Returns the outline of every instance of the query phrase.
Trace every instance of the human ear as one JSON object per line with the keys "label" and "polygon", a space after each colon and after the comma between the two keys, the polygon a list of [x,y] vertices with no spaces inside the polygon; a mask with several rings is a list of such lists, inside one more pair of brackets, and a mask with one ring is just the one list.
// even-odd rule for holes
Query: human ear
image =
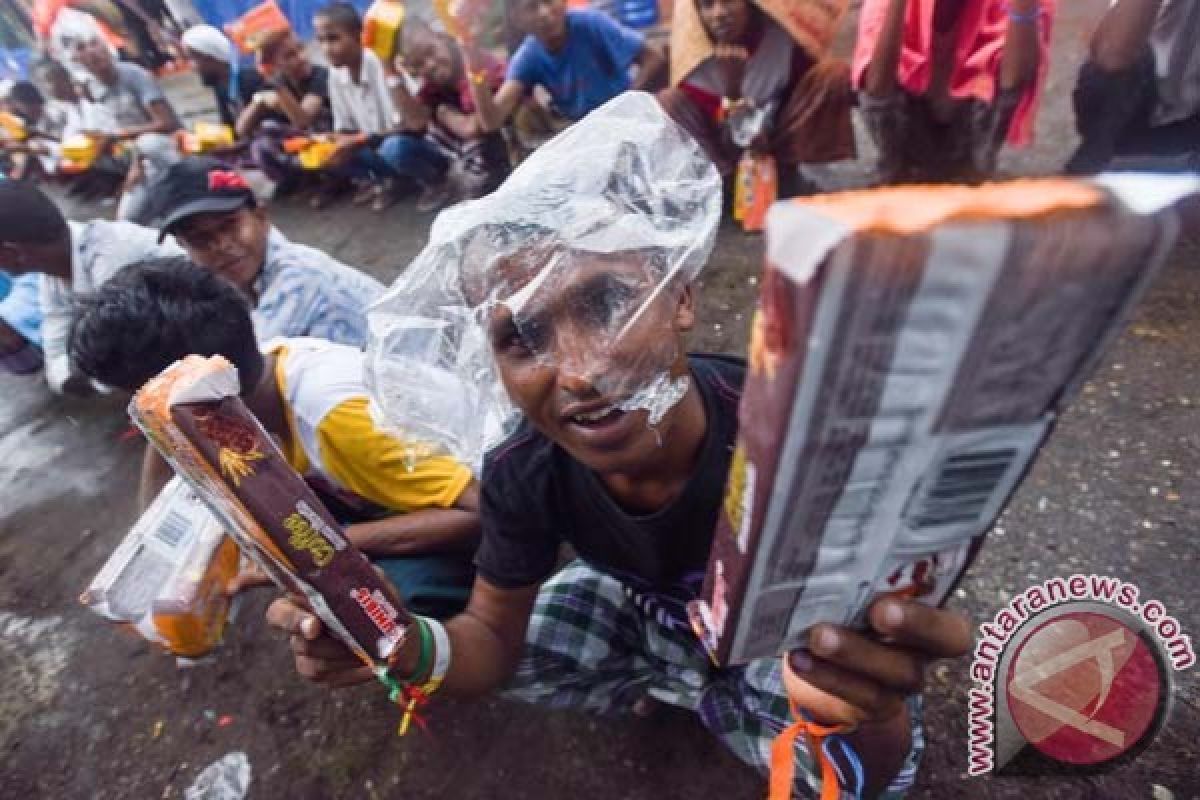
{"label": "human ear", "polygon": [[674,326],[678,332],[686,332],[691,330],[695,323],[695,298],[691,283],[683,286],[680,292],[674,318]]}

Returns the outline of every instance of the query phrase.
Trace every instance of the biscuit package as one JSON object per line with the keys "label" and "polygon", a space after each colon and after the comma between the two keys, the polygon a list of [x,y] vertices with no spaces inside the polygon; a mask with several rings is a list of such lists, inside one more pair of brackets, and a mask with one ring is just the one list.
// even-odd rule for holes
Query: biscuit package
{"label": "biscuit package", "polygon": [[173,478],[136,522],[79,600],[86,606],[108,620],[127,625],[144,638],[183,658],[198,658],[210,652],[220,643],[230,610],[230,600],[223,588],[237,574],[240,558],[238,549],[206,506],[180,478]]}
{"label": "biscuit package", "polygon": [[701,597],[689,607],[693,626],[718,664],[736,664],[803,646],[807,629],[819,622],[860,626],[871,600],[888,593],[941,605],[966,569],[1055,424],[1169,250],[1178,225],[1170,204],[1196,189],[1193,179],[1130,176],[1086,182],[1043,179],[977,187],[903,187],[776,203],[767,217],[767,263],[751,336],[749,367],[739,412],[739,435]]}
{"label": "biscuit package", "polygon": [[411,620],[393,589],[345,537],[336,521],[279,451],[273,440],[241,400],[236,369],[222,357],[188,356],[150,381],[136,394],[130,408],[131,417],[237,541],[243,552],[283,589],[305,599],[326,627],[371,667],[385,669],[403,641]]}

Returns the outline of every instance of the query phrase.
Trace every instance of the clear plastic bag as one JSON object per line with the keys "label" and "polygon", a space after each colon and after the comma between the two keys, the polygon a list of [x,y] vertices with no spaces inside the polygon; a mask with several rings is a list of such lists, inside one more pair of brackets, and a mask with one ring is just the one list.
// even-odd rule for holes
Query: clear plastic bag
{"label": "clear plastic bag", "polygon": [[516,416],[499,380],[493,353],[509,335],[541,365],[587,381],[617,409],[647,411],[651,426],[683,396],[687,378],[670,373],[679,356],[674,330],[656,336],[655,326],[671,326],[664,297],[678,297],[704,267],[713,247],[721,210],[721,182],[717,171],[696,142],[664,114],[652,95],[630,92],[606,104],[535,152],[492,195],[445,210],[436,220],[427,246],[371,311],[366,374],[378,418],[385,424],[479,469],[484,453],[510,430]]}

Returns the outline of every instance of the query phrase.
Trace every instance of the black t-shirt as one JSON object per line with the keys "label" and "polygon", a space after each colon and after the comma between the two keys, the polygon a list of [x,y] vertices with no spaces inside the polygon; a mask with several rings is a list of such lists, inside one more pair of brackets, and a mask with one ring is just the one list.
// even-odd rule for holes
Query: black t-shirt
{"label": "black t-shirt", "polygon": [[[293,95],[297,102],[302,102],[305,96],[312,95],[318,96],[324,101],[320,112],[309,129],[318,132],[327,132],[332,130],[333,124],[332,110],[329,91],[329,70],[324,66],[313,65],[308,75],[303,81],[295,82],[287,80],[281,76],[272,82],[276,87],[281,86],[286,87]],[[284,124],[290,124],[286,115],[280,113],[270,117]]]}
{"label": "black t-shirt", "polygon": [[737,432],[737,411],[745,369],[744,361],[726,356],[694,355],[689,358],[692,376],[704,402],[708,427],[696,469],[674,503],[649,515],[632,515],[616,504],[595,474],[525,422],[515,434],[490,453],[485,462],[482,489],[482,542],[476,558],[479,573],[498,588],[516,588],[539,584],[555,571],[560,543],[568,542],[586,563],[621,580],[644,611],[660,616],[665,623],[688,629],[685,603],[697,595],[704,575]]}

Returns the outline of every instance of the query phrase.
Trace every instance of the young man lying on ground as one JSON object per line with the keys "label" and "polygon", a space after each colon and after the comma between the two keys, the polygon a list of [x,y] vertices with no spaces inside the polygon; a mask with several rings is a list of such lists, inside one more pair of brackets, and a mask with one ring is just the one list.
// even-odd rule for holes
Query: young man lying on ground
{"label": "young man lying on ground", "polygon": [[42,340],[47,382],[54,391],[87,392],[88,382],[72,369],[67,352],[67,338],[76,297],[98,287],[132,263],[151,257],[180,254],[173,243],[161,243],[156,232],[130,223],[97,220],[81,223],[66,220],[54,203],[39,190],[29,185],[9,181],[0,183],[0,263],[12,274],[44,273],[40,285],[40,303],[43,316]]}
{"label": "young man lying on ground", "polygon": [[[502,133],[486,132],[476,111],[470,83],[460,52],[451,37],[416,18],[407,20],[402,34],[401,51],[405,68],[422,81],[420,91],[414,95],[399,81],[393,87],[393,96],[402,112],[406,132],[402,137],[405,144],[395,165],[399,172],[417,181],[423,189],[417,203],[417,211],[429,211],[461,198],[475,198],[494,190],[507,174],[510,161]],[[488,59],[486,67],[476,76],[496,89],[504,80],[504,64],[496,59]]]}
{"label": "young man lying on ground", "polygon": [[1021,146],[1031,141],[1037,101],[1048,70],[1049,45],[1056,0],[865,0],[862,8],[852,72],[865,124],[879,151],[877,180],[883,184],[902,182],[978,182],[994,177],[997,156],[1004,141]]}
{"label": "young man lying on ground", "polygon": [[672,88],[658,94],[667,113],[698,140],[723,176],[731,176],[744,149],[773,154],[778,162],[782,196],[795,194],[799,164],[832,162],[855,156],[851,114],[853,102],[848,65],[832,60],[817,62],[804,46],[803,32],[784,11],[787,4],[772,4],[779,17],[750,0],[686,0],[676,5],[672,33]]}
{"label": "young man lying on ground", "polygon": [[[71,356],[85,374],[103,383],[133,392],[176,360],[190,354],[223,355],[238,369],[244,402],[279,443],[288,463],[301,473],[345,527],[346,537],[371,557],[402,590],[404,601],[425,613],[443,617],[463,609],[473,575],[471,559],[479,537],[478,491],[468,468],[444,456],[409,459],[409,448],[402,439],[377,427],[369,411],[361,350],[312,339],[277,339],[260,351],[247,300],[234,286],[180,257],[140,262],[82,301],[71,336]],[[146,456],[162,465],[157,486],[143,485],[143,501],[152,500],[170,473],[151,446]]]}
{"label": "young man lying on ground", "polygon": [[1160,158],[1175,157],[1180,168],[1200,170],[1200,4],[1194,0],[1120,0],[1109,8],[1092,38],[1088,60],[1081,68],[1074,94],[1075,123],[1082,140],[1066,167],[1068,174],[1088,174],[1102,171],[1115,156]]}
{"label": "young man lying on ground", "polygon": [[[926,660],[963,655],[971,642],[968,622],[959,614],[889,598],[869,610],[870,632],[825,625],[813,629],[808,652],[792,658],[790,672],[777,657],[734,668],[715,668],[689,625],[684,604],[696,596],[707,561],[736,434],[743,361],[726,357],[685,354],[683,341],[695,318],[694,279],[711,252],[720,213],[720,177],[693,140],[666,118],[650,96],[630,93],[595,113],[528,159],[494,195],[444,212],[435,229],[444,236],[430,245],[429,271],[460,270],[464,299],[481,315],[504,390],[525,417],[516,433],[488,455],[482,485],[483,538],[476,562],[478,574],[467,611],[445,624],[451,651],[443,689],[470,696],[505,689],[513,697],[554,707],[603,712],[631,711],[648,694],[689,709],[744,762],[766,772],[773,738],[790,722],[789,697],[816,722],[858,725],[844,740],[859,753],[866,771],[865,796],[910,785],[921,746],[918,699]],[[290,633],[298,672],[334,687],[374,679],[347,650],[327,635],[311,612],[282,598],[268,609],[268,622]],[[394,676],[421,685],[433,656],[412,636],[403,645]],[[821,775],[803,742],[796,749],[802,791],[818,791]],[[579,559],[556,570],[562,543],[571,544]]]}
{"label": "young man lying on ground", "polygon": [[[512,4],[512,16],[518,27],[527,34],[508,65],[507,79],[497,91],[485,80],[476,78],[487,74],[488,64],[484,53],[466,44],[463,51],[476,103],[485,131],[499,131],[511,117],[521,146],[530,151],[567,126],[626,90],[647,88],[660,78],[666,62],[659,50],[646,42],[641,34],[622,26],[601,11],[587,9],[567,11],[565,0],[517,0]],[[539,85],[549,94],[553,107],[546,112],[531,104],[522,106],[523,101]],[[630,67],[638,65],[637,81],[630,81]]]}
{"label": "young man lying on ground", "polygon": [[267,210],[257,204],[254,194],[241,175],[212,158],[192,156],[169,168],[153,188],[157,201],[158,222],[163,237],[169,234],[185,249],[193,262],[234,283],[251,302],[256,331],[263,342],[276,337],[316,337],[361,349],[367,340],[366,309],[383,291],[383,285],[365,273],[341,263],[319,250],[292,242],[270,224]]}

